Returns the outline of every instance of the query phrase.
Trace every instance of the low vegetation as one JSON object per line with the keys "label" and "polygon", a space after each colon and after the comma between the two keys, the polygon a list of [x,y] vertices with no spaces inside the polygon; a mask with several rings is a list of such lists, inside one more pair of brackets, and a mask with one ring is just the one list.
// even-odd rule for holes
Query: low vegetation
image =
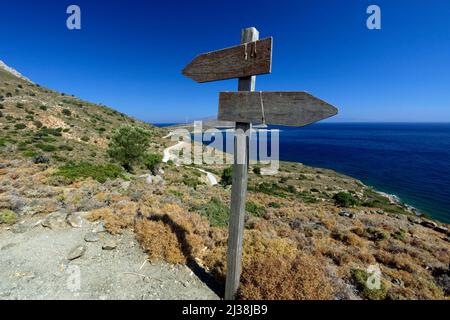
{"label": "low vegetation", "polygon": [[55,175],[65,178],[69,182],[73,182],[83,178],[87,178],[89,177],[102,183],[109,179],[124,178],[123,172],[121,168],[113,164],[96,165],[86,162],[72,162],[60,167],[55,173]]}

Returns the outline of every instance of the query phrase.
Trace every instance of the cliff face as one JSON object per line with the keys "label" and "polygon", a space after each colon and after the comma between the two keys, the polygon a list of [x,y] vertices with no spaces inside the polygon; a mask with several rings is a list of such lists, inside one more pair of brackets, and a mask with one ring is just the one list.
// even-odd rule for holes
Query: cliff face
{"label": "cliff face", "polygon": [[[0,68],[0,234],[24,233],[31,242],[37,227],[42,232],[70,232],[77,224],[78,218],[87,223],[101,223],[109,232],[108,236],[120,242],[121,236],[132,232],[151,261],[163,261],[202,268],[215,278],[220,289],[224,278],[230,186],[225,183],[212,186],[204,169],[220,179],[225,167],[212,165],[192,166],[177,166],[171,161],[163,165],[157,177],[139,167],[134,174],[106,170],[111,162],[106,153],[113,129],[124,123],[148,129],[152,136],[151,152],[163,154],[164,149],[172,144],[167,130],[153,127],[104,106],[90,103],[37,85],[4,68]],[[272,176],[261,176],[255,166],[250,172],[241,288],[240,297],[246,299],[432,299],[449,298],[449,284],[450,243],[446,226],[411,214],[407,207],[394,203],[356,180],[329,170],[313,168],[296,163],[282,163],[279,174]],[[89,254],[82,254],[77,258],[86,267],[95,261]],[[61,173],[68,163],[76,163],[69,170],[77,170],[75,178]],[[15,262],[6,250],[0,250],[0,254]],[[92,243],[81,239],[88,251]],[[377,276],[374,287],[366,285]],[[172,287],[166,290],[184,290]]]}

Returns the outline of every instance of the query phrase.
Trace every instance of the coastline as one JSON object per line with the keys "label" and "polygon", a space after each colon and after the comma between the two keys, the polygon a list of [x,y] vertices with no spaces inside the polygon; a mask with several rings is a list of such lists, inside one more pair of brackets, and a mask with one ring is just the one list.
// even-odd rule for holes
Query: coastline
{"label": "coastline", "polygon": [[[331,168],[315,166],[305,164],[312,168],[320,169],[324,169],[333,171],[341,175],[347,176],[358,181],[363,185],[370,188],[375,192],[380,195],[388,199],[391,204],[397,205],[402,207],[408,212],[412,214],[417,217],[421,217],[436,221],[440,223],[448,224],[446,222],[438,219],[410,204],[402,200],[401,197],[395,194],[386,192],[379,190],[375,187],[369,184],[364,183],[358,178],[353,176],[336,170]],[[159,124],[152,124],[159,127],[163,127],[170,130],[182,127],[191,130],[193,126],[192,124],[171,124],[167,126]],[[253,131],[259,131],[269,132],[273,130],[281,131],[278,129],[273,129],[259,128]],[[280,162],[285,162],[294,163],[298,164],[305,165],[304,163],[297,161],[280,160]],[[162,138],[170,138],[172,134],[172,130],[168,135]],[[177,146],[175,145],[166,149],[171,149]],[[219,151],[224,152],[223,149]],[[225,151],[225,153],[229,153]],[[264,169],[264,167],[260,169]]]}

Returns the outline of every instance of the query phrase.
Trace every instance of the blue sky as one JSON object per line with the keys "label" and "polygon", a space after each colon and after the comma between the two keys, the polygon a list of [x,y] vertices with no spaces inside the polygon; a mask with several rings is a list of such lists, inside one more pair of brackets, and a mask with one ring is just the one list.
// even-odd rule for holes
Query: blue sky
{"label": "blue sky", "polygon": [[[257,77],[256,90],[298,90],[307,91],[339,107],[341,113],[332,121],[450,121],[450,0],[376,0],[234,1],[208,1],[82,0],[63,1],[15,0],[2,3],[0,14],[0,59],[39,84],[92,101],[105,104],[144,120],[152,122],[176,122],[212,116],[217,113],[218,91],[236,91],[237,79],[204,84],[198,84],[180,74],[183,67],[198,54],[238,44],[240,40],[240,29],[254,25],[260,32],[261,37],[274,36],[273,67],[272,74]],[[66,28],[66,8],[71,4],[80,5],[82,14],[82,30],[70,31]],[[382,17],[382,30],[370,30],[366,28],[366,8],[372,4],[380,5]]]}

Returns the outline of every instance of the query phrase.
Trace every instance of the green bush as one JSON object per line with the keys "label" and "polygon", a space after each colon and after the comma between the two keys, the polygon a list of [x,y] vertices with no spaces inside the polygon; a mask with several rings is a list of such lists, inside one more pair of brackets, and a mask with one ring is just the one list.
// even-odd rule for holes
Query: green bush
{"label": "green bush", "polygon": [[59,150],[66,151],[73,151],[74,148],[72,146],[66,145],[60,145],[59,148]]}
{"label": "green bush", "polygon": [[382,300],[386,299],[387,289],[385,285],[380,278],[380,289],[373,288],[375,289],[369,289],[367,285],[367,281],[370,275],[369,273],[364,270],[358,269],[352,269],[351,271],[352,277],[358,291],[362,294],[364,298],[371,300]]}
{"label": "green bush", "polygon": [[36,120],[36,121],[33,122],[33,124],[37,127],[35,128],[39,128],[38,129],[42,127],[43,125],[41,121]]}
{"label": "green bush", "polygon": [[44,111],[45,111],[49,108],[47,106],[43,105],[39,106],[40,109]]}
{"label": "green bush", "polygon": [[24,105],[23,103],[16,103],[16,107],[20,109],[23,109]]}
{"label": "green bush", "polygon": [[221,178],[220,184],[224,186],[224,187],[232,184],[233,169],[230,165],[230,167],[225,168],[222,173]]}
{"label": "green bush", "polygon": [[69,109],[63,109],[62,112],[63,115],[67,116],[71,116],[72,113],[71,112]]}
{"label": "green bush", "polygon": [[123,172],[121,168],[113,164],[96,165],[86,162],[71,162],[59,168],[55,173],[55,175],[65,177],[68,181],[73,182],[77,180],[90,177],[102,183],[109,179],[115,179],[121,177],[123,178]]}
{"label": "green bush", "polygon": [[404,242],[406,239],[406,234],[404,230],[401,229],[392,234],[392,237],[397,240]]}
{"label": "green bush", "polygon": [[48,144],[38,143],[34,145],[36,146],[34,147],[36,147],[46,152],[53,152],[57,150],[57,147],[53,146],[55,145]]}
{"label": "green bush", "polygon": [[218,227],[224,227],[228,225],[229,215],[229,208],[218,198],[214,197],[207,203],[202,205],[194,206],[191,210],[198,212],[202,215],[208,218],[209,222],[210,222],[211,226]]}
{"label": "green bush", "polygon": [[87,136],[82,136],[81,139],[82,141],[87,142],[91,139]]}
{"label": "green bush", "polygon": [[7,209],[4,209],[0,211],[0,223],[3,224],[7,224],[11,225],[17,222],[18,218],[18,217],[16,213],[12,211]]}
{"label": "green bush", "polygon": [[194,188],[195,190],[200,183],[200,182],[197,177],[192,177],[184,176],[182,180],[182,183],[185,185]]}
{"label": "green bush", "polygon": [[345,192],[339,192],[333,196],[333,200],[335,200],[335,204],[338,206],[343,207],[351,207],[355,206],[359,204],[359,201],[350,194],[351,193]]}
{"label": "green bush", "polygon": [[37,156],[39,154],[35,151],[29,150],[28,151],[24,151],[22,154],[24,157],[33,158]]}
{"label": "green bush", "polygon": [[4,109],[4,105],[0,103],[0,109]]}
{"label": "green bush", "polygon": [[3,117],[3,114],[0,110],[0,118]]}
{"label": "green bush", "polygon": [[25,129],[26,127],[26,125],[22,123],[17,123],[16,125],[15,123],[15,128],[19,130]]}
{"label": "green bush", "polygon": [[122,125],[114,131],[113,135],[111,138],[109,145],[108,153],[111,158],[119,163],[128,171],[132,171],[132,166],[137,163],[141,163],[150,142],[150,132],[139,127],[126,125]]}
{"label": "green bush", "polygon": [[39,132],[40,135],[43,136],[51,135],[56,136],[62,136],[62,128],[52,128],[42,127]]}
{"label": "green bush", "polygon": [[381,241],[386,240],[389,238],[389,234],[379,229],[371,227],[370,227],[366,229],[366,233],[368,234],[370,239],[374,241]]}
{"label": "green bush", "polygon": [[277,202],[270,202],[268,205],[269,207],[274,208],[281,208],[281,205]]}
{"label": "green bush", "polygon": [[162,156],[159,154],[153,154],[149,153],[145,155],[144,160],[144,165],[151,171],[153,175],[156,175],[158,172],[160,165],[162,161]]}
{"label": "green bush", "polygon": [[264,207],[257,204],[251,201],[248,201],[245,206],[247,212],[248,212],[257,217],[262,217],[265,213],[266,211]]}

